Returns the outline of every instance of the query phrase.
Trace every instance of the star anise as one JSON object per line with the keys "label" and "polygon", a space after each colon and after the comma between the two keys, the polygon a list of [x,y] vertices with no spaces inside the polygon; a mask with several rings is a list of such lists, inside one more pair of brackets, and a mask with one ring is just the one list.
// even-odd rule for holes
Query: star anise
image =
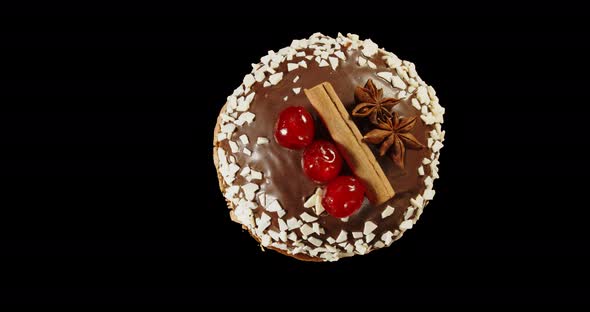
{"label": "star anise", "polygon": [[404,165],[405,152],[406,148],[413,149],[421,149],[425,146],[417,140],[410,132],[415,126],[417,121],[417,116],[413,117],[400,119],[397,112],[393,112],[392,117],[381,122],[377,125],[379,129],[375,129],[369,132],[364,136],[364,140],[372,144],[382,144],[379,150],[379,154],[382,156],[389,150],[390,150],[389,154],[396,165],[403,169]]}
{"label": "star anise", "polygon": [[369,78],[364,87],[357,86],[355,90],[355,98],[360,102],[352,111],[352,115],[358,117],[365,117],[369,116],[371,122],[376,125],[392,117],[390,109],[394,106],[401,100],[394,98],[383,98],[383,89],[377,89],[372,80]]}

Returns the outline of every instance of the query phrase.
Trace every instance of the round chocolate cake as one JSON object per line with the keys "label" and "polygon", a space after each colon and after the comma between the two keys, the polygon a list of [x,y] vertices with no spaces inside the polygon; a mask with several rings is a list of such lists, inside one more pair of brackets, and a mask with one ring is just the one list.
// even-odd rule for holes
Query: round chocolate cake
{"label": "round chocolate cake", "polygon": [[401,60],[395,55],[380,48],[369,39],[362,41],[355,35],[338,35],[336,39],[317,33],[307,39],[293,40],[290,46],[262,57],[259,63],[252,65],[252,72],[244,77],[243,82],[228,98],[220,113],[214,135],[214,159],[220,186],[229,207],[232,220],[242,225],[262,246],[302,260],[315,261],[333,261],[358,254],[362,255],[390,245],[415,225],[425,206],[434,196],[433,181],[438,178],[438,159],[445,133],[441,128],[444,112],[434,90],[419,77],[413,63]]}

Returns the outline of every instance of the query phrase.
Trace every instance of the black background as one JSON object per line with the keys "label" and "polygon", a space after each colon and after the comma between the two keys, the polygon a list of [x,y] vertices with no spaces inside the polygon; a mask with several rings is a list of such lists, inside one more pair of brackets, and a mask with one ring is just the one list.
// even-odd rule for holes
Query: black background
{"label": "black background", "polygon": [[[402,15],[374,14],[361,23],[355,13],[326,21],[312,13],[303,19],[292,13],[270,18],[262,12],[217,14],[202,11],[194,16],[43,16],[2,18],[2,56],[0,68],[0,257],[3,261],[1,298],[27,302],[217,302],[216,295],[227,295],[224,303],[256,303],[256,298],[285,304],[284,296],[295,296],[294,302],[366,304],[373,302],[550,302],[565,303],[584,301],[590,276],[586,211],[587,141],[588,72],[587,19],[582,16]],[[436,88],[440,100],[447,110],[444,127],[447,131],[436,195],[415,228],[389,248],[363,256],[325,264],[299,262],[272,252],[262,252],[253,239],[229,219],[217,182],[211,155],[214,121],[226,98],[265,51],[290,45],[291,39],[307,37],[317,30],[334,37],[338,31],[358,33],[417,65],[420,76]]]}

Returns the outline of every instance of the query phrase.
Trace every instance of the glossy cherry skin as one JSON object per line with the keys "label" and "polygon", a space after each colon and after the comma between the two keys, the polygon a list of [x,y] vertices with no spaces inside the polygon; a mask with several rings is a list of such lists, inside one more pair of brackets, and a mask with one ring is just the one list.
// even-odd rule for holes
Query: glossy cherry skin
{"label": "glossy cherry skin", "polygon": [[335,217],[340,218],[348,217],[360,208],[363,201],[366,188],[357,178],[350,176],[339,176],[328,183],[322,200],[322,204],[326,211]]}
{"label": "glossy cherry skin", "polygon": [[316,140],[306,147],[303,153],[302,164],[304,172],[309,178],[318,183],[325,183],[337,177],[342,167],[342,158],[335,145],[330,142],[322,140]]}
{"label": "glossy cherry skin", "polygon": [[314,121],[310,113],[302,107],[291,106],[286,108],[280,113],[275,125],[274,132],[274,136],[277,143],[284,147],[291,149],[301,149],[307,146],[313,141],[315,130]]}

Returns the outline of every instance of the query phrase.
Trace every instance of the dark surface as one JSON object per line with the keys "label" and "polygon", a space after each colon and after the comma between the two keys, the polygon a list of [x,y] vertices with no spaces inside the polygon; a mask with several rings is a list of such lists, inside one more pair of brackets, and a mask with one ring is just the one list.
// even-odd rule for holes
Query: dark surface
{"label": "dark surface", "polygon": [[[467,302],[551,301],[561,303],[584,301],[590,276],[586,211],[587,140],[588,74],[590,49],[585,45],[588,34],[584,18],[553,19],[546,17],[427,17],[413,27],[395,29],[387,18],[374,19],[371,26],[353,27],[345,20],[326,27],[309,18],[302,27],[289,16],[276,28],[227,27],[228,20],[245,23],[250,19],[227,16],[211,23],[196,17],[156,18],[124,17],[3,18],[0,35],[4,54],[0,72],[0,174],[1,178],[0,256],[3,260],[0,297],[30,302],[53,301],[136,302],[210,300],[222,293],[232,294],[228,303],[254,302],[260,294],[280,303],[283,294],[295,294],[302,301],[368,303],[376,292],[388,301]],[[447,133],[435,199],[427,208],[416,227],[390,248],[330,264],[304,263],[272,252],[262,253],[252,238],[229,220],[211,159],[212,132],[220,105],[262,54],[289,44],[291,39],[306,37],[317,30],[333,36],[337,31],[358,33],[417,65],[421,77],[434,87],[447,110],[444,127]],[[400,24],[411,25],[409,17],[401,17]]]}

